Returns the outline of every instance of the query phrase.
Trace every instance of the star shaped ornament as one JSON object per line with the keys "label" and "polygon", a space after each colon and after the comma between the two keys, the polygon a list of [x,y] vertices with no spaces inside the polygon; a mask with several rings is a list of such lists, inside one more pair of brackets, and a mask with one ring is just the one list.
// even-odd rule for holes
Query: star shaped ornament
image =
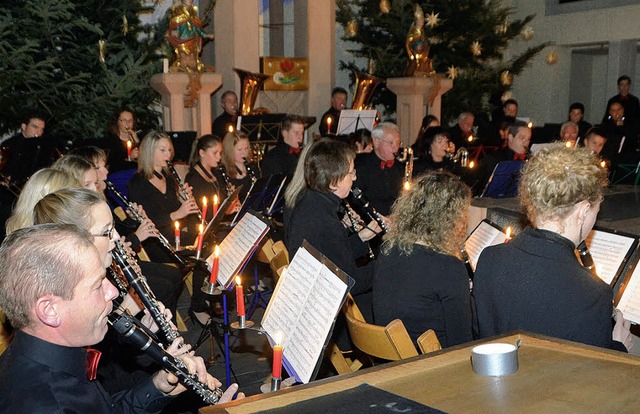
{"label": "star shaped ornament", "polygon": [[458,68],[454,67],[456,66],[451,65],[447,70],[447,77],[453,80],[458,76]]}
{"label": "star shaped ornament", "polygon": [[440,13],[431,12],[430,14],[426,16],[426,25],[432,28],[436,26],[440,23],[439,14]]}
{"label": "star shaped ornament", "polygon": [[471,46],[471,51],[474,56],[480,56],[482,52],[482,47],[479,41],[474,41]]}

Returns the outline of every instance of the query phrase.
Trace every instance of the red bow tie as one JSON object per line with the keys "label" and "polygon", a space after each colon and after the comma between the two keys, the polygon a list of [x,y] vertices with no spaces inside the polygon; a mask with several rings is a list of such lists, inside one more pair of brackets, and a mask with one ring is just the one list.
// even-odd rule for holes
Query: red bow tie
{"label": "red bow tie", "polygon": [[395,160],[393,159],[386,161],[381,161],[380,164],[380,169],[382,170],[386,169],[390,169],[393,167],[394,163]]}
{"label": "red bow tie", "polygon": [[86,348],[87,353],[86,372],[88,381],[91,381],[95,380],[97,376],[97,369],[99,361],[101,355],[101,351],[90,347]]}
{"label": "red bow tie", "polygon": [[289,154],[299,154],[301,149],[299,147],[295,148],[294,147],[290,147],[288,151]]}
{"label": "red bow tie", "polygon": [[514,154],[513,160],[516,161],[525,161],[525,158],[526,154],[522,153],[524,154]]}

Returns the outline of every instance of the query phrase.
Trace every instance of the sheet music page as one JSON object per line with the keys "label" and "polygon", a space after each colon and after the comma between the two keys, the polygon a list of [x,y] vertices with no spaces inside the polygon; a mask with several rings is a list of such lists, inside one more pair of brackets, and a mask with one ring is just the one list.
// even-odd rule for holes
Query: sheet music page
{"label": "sheet music page", "polygon": [[591,254],[596,267],[596,273],[605,283],[611,284],[634,241],[633,238],[597,230],[593,230],[586,239],[587,246]]}
{"label": "sheet music page", "polygon": [[621,298],[617,306],[623,313],[625,319],[632,321],[633,323],[640,324],[640,266],[636,266],[629,280]]}
{"label": "sheet music page", "polygon": [[347,290],[347,285],[304,248],[299,248],[290,265],[278,283],[262,321],[262,326],[272,339],[279,332],[283,332],[283,354],[285,365],[294,371],[289,373],[294,375],[299,382],[309,383],[322,352],[324,344]]}
{"label": "sheet music page", "polygon": [[[220,245],[220,253],[218,281],[223,286],[227,286],[244,262],[248,256],[268,229],[268,225],[257,217],[252,214],[247,213],[225,238]],[[206,259],[210,269],[213,262],[213,253]]]}
{"label": "sheet music page", "polygon": [[483,220],[478,226],[469,236],[465,242],[464,246],[473,269],[475,270],[479,256],[486,247],[502,243],[503,243],[507,235]]}

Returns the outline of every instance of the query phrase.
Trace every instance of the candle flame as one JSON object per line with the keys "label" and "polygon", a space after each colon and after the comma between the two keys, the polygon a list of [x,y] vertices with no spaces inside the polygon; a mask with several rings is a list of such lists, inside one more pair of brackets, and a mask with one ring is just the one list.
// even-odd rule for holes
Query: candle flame
{"label": "candle flame", "polygon": [[411,190],[410,189],[410,183],[407,179],[407,181],[405,181],[403,187],[405,191]]}
{"label": "candle flame", "polygon": [[216,194],[214,194],[213,199],[213,204],[216,205],[219,203],[218,195]]}
{"label": "candle flame", "polygon": [[509,238],[511,237],[512,230],[511,226],[508,226],[506,230],[506,237]]}
{"label": "candle flame", "polygon": [[606,167],[606,163],[603,159],[600,164],[602,168],[605,168]]}
{"label": "candle flame", "polygon": [[203,224],[199,224],[199,232],[201,235],[204,231],[204,227]]}
{"label": "candle flame", "polygon": [[215,245],[214,251],[214,255],[217,259],[220,255],[220,250],[219,245]]}
{"label": "candle flame", "polygon": [[565,144],[565,145],[567,148],[571,148],[572,144],[571,141],[567,141]]}
{"label": "candle flame", "polygon": [[180,228],[180,223],[177,221],[174,222],[175,229],[179,230]]}
{"label": "candle flame", "polygon": [[203,196],[202,202],[205,207],[207,206],[207,197],[205,196]]}
{"label": "candle flame", "polygon": [[473,135],[469,135],[467,139],[469,141],[467,142],[472,142],[473,140]]}
{"label": "candle flame", "polygon": [[280,345],[282,344],[283,336],[282,332],[278,332],[275,336],[275,343],[276,345]]}
{"label": "candle flame", "polygon": [[326,120],[327,124],[327,125],[331,125],[332,121],[332,117],[329,116],[329,118],[328,116]]}
{"label": "candle flame", "polygon": [[474,161],[470,161],[468,166],[469,166],[470,169],[474,168],[475,164],[475,162]]}
{"label": "candle flame", "polygon": [[241,280],[240,276],[236,276],[235,281],[236,281],[236,285],[239,286],[241,286]]}
{"label": "candle flame", "polygon": [[128,139],[127,144],[128,149],[131,149],[132,145],[131,141],[129,140]]}
{"label": "candle flame", "polygon": [[531,122],[530,121],[527,125],[527,127],[531,129],[533,127],[533,123]]}
{"label": "candle flame", "polygon": [[228,126],[228,131],[229,133],[233,133],[234,131],[234,127],[231,125]]}

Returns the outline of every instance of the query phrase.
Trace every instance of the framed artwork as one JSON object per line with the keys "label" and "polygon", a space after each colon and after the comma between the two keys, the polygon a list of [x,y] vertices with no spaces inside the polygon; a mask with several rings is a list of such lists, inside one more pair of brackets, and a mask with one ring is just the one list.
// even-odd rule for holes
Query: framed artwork
{"label": "framed artwork", "polygon": [[264,90],[286,91],[301,90],[308,90],[308,58],[274,57],[261,57],[261,72],[272,76],[264,83]]}

